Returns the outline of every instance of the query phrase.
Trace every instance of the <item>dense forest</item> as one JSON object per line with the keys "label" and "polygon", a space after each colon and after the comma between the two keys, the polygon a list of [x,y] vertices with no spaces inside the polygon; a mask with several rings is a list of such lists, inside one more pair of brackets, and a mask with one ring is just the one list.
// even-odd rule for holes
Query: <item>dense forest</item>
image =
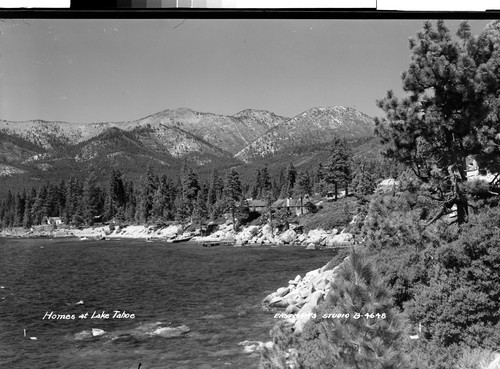
{"label": "dense forest", "polygon": [[316,194],[324,196],[331,191],[337,194],[341,189],[366,195],[375,188],[376,180],[395,174],[401,167],[390,161],[355,159],[345,141],[339,138],[330,144],[328,161],[310,170],[298,171],[291,162],[272,176],[266,166],[254,168],[252,173],[245,176],[252,179],[244,183],[235,169],[229,169],[223,174],[214,169],[208,181],[202,182],[193,168],[185,166],[180,175],[173,178],[166,173],[159,173],[151,166],[139,181],[127,180],[127,175],[117,170],[112,170],[105,186],[97,184],[103,180],[91,171],[83,181],[73,176],[56,183],[45,183],[38,187],[24,189],[16,193],[9,193],[0,204],[0,218],[2,227],[29,227],[46,223],[49,217],[60,217],[65,225],[90,226],[97,222],[104,223],[113,221],[139,224],[213,220],[226,213],[248,213],[248,199],[260,199],[269,204],[280,198],[302,198]]}

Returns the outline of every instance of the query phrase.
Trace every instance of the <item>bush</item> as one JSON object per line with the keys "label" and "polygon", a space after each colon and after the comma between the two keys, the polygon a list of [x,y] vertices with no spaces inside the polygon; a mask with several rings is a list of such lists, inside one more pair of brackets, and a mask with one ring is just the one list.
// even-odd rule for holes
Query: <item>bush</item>
{"label": "bush", "polygon": [[[302,333],[298,338],[294,338],[294,333],[290,328],[287,332],[283,327],[273,331],[272,337],[276,347],[266,353],[266,369],[281,368],[286,359],[297,368],[309,369],[326,368],[387,369],[406,368],[405,360],[399,349],[399,345],[402,328],[392,306],[391,296],[366,256],[353,250],[348,259],[340,268],[325,301],[316,308],[316,317],[306,323]],[[325,318],[322,314],[350,314],[341,318]],[[270,365],[272,357],[277,366]]]}
{"label": "bush", "polygon": [[495,356],[493,352],[489,350],[477,349],[463,348],[462,353],[457,362],[455,366],[456,369],[481,369],[485,368],[493,361]]}
{"label": "bush", "polygon": [[415,298],[404,305],[411,323],[422,323],[428,337],[433,339],[442,346],[448,346],[454,344],[465,344],[471,347],[497,348],[500,344],[500,274],[500,227],[500,209],[493,209],[476,216],[471,216],[469,223],[460,227],[456,233],[450,233],[441,245],[427,251],[431,257],[428,267],[428,281],[416,289]]}

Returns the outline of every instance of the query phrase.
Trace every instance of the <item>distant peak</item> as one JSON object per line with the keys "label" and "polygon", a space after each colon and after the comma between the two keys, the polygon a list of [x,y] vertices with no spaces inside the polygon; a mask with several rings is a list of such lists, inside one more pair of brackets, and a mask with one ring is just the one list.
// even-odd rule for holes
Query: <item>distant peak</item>
{"label": "distant peak", "polygon": [[274,113],[267,110],[247,108],[235,114],[233,114],[233,117],[244,116],[254,114],[266,114],[275,115]]}

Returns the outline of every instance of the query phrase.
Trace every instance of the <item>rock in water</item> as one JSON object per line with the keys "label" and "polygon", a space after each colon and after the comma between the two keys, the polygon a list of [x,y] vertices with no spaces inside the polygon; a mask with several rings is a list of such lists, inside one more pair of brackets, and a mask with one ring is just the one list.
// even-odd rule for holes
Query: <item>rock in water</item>
{"label": "rock in water", "polygon": [[77,333],[74,335],[74,339],[77,340],[83,340],[88,339],[93,337],[93,336],[92,332],[88,330],[84,330],[84,331]]}
{"label": "rock in water", "polygon": [[105,334],[106,332],[104,330],[96,328],[92,328],[92,336],[100,336]]}
{"label": "rock in water", "polygon": [[178,327],[169,327],[159,328],[152,332],[153,335],[157,335],[166,338],[171,338],[178,337],[190,331],[190,330],[187,326],[183,325],[182,325]]}

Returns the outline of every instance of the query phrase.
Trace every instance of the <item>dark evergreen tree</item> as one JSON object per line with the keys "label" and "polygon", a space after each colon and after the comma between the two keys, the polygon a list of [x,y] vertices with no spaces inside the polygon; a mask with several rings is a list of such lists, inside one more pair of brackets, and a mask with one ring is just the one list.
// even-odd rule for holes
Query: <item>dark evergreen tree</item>
{"label": "dark evergreen tree", "polygon": [[188,168],[186,172],[183,174],[182,183],[182,190],[183,198],[185,205],[184,205],[187,209],[188,214],[192,217],[196,201],[197,201],[198,193],[200,187],[197,174],[194,172],[192,168]]}
{"label": "dark evergreen tree", "polygon": [[295,188],[295,194],[300,197],[301,210],[301,214],[303,214],[303,201],[305,196],[307,195],[311,195],[312,190],[311,186],[309,173],[307,171],[299,173],[296,187]]}
{"label": "dark evergreen tree", "polygon": [[4,228],[11,227],[13,226],[15,217],[15,197],[11,192],[9,189],[6,199],[3,203],[3,206],[0,207],[2,211],[0,215],[0,220]]}
{"label": "dark evergreen tree", "polygon": [[23,219],[25,207],[26,193],[24,190],[22,195],[18,193],[17,193],[15,197],[14,210],[13,226],[18,227],[22,226]]}
{"label": "dark evergreen tree", "polygon": [[31,210],[32,214],[32,219],[34,224],[39,225],[48,217],[48,204],[47,199],[48,195],[47,186],[43,184],[38,191]]}
{"label": "dark evergreen tree", "polygon": [[104,207],[104,218],[109,221],[110,220],[117,216],[121,218],[124,216],[125,208],[127,200],[127,195],[124,184],[121,172],[119,170],[113,169],[110,178],[108,186],[108,190],[106,195]]}
{"label": "dark evergreen tree", "polygon": [[47,208],[48,216],[52,217],[56,217],[61,215],[63,193],[61,193],[59,186],[51,184],[47,184]]}
{"label": "dark evergreen tree", "polygon": [[260,169],[258,169],[256,170],[255,179],[252,185],[251,193],[251,197],[254,199],[258,198],[260,194],[261,177],[261,173]]}
{"label": "dark evergreen tree", "polygon": [[84,182],[83,189],[83,219],[85,223],[89,225],[93,225],[97,216],[101,215],[102,210],[101,195],[100,189],[97,184],[97,177],[94,172],[90,172]]}
{"label": "dark evergreen tree", "polygon": [[429,194],[442,202],[442,208],[433,219],[437,219],[455,205],[457,209],[457,220],[459,224],[466,222],[468,217],[468,201],[464,183],[466,179],[465,168],[467,156],[474,156],[481,168],[499,172],[498,159],[500,144],[500,103],[498,97],[500,85],[500,53],[498,49],[500,29],[500,21],[491,22],[480,35],[475,37],[471,34],[469,25],[464,21],[457,32],[458,39],[454,40],[443,21],[438,21],[436,29],[429,21],[424,23],[423,30],[417,33],[416,39],[410,39],[411,60],[408,70],[402,74],[402,84],[407,97],[399,99],[390,90],[384,99],[377,101],[377,105],[385,112],[385,118],[376,119],[376,133],[386,147],[384,154],[410,166],[416,175],[429,186]]}
{"label": "dark evergreen tree", "polygon": [[203,224],[205,220],[206,220],[208,216],[207,201],[207,192],[203,191],[199,190],[201,191],[198,191],[197,199],[194,205],[193,216],[193,222],[199,224],[200,232],[203,232]]}
{"label": "dark evergreen tree", "polygon": [[259,191],[259,198],[264,198],[268,195],[268,191],[272,191],[272,185],[270,176],[268,170],[267,166],[265,166],[260,172],[260,183],[258,183]]}
{"label": "dark evergreen tree", "polygon": [[136,217],[136,222],[141,223],[147,223],[151,218],[154,200],[154,196],[158,188],[158,184],[159,180],[152,167],[150,166],[148,169],[146,176],[141,182],[137,194]]}
{"label": "dark evergreen tree", "polygon": [[354,194],[362,203],[368,202],[368,197],[374,193],[376,187],[376,183],[371,173],[362,166],[355,176],[352,182],[352,186]]}
{"label": "dark evergreen tree", "polygon": [[242,198],[241,181],[240,181],[238,172],[234,169],[230,169],[227,174],[225,182],[224,191],[225,207],[231,214],[232,219],[233,223],[233,228],[236,232],[236,227],[237,227],[235,214],[240,202]]}
{"label": "dark evergreen tree", "polygon": [[134,221],[135,217],[136,209],[136,197],[134,189],[134,182],[130,181],[126,183],[125,188],[125,220],[130,221]]}
{"label": "dark evergreen tree", "polygon": [[285,198],[289,198],[293,196],[294,192],[294,188],[296,181],[297,175],[297,171],[293,165],[293,163],[289,163],[287,167],[285,172],[286,174],[283,185],[281,189],[280,197]]}
{"label": "dark evergreen tree", "polygon": [[[66,224],[73,223],[73,217],[76,215],[82,216],[81,211],[81,201],[82,195],[81,186],[77,178],[71,175],[69,179],[66,184],[65,195],[65,206],[64,219]],[[34,220],[36,225],[35,218]]]}
{"label": "dark evergreen tree", "polygon": [[313,179],[312,185],[314,192],[318,192],[323,197],[326,193],[325,172],[326,170],[322,163],[319,163],[314,174]]}
{"label": "dark evergreen tree", "polygon": [[207,196],[207,204],[209,209],[212,210],[213,207],[216,203],[218,201],[222,198],[223,189],[224,185],[223,186],[223,181],[219,176],[218,172],[216,170],[212,170],[211,178]]}
{"label": "dark evergreen tree", "polygon": [[175,197],[175,191],[171,182],[167,177],[168,176],[163,175],[159,182],[158,188],[156,190],[153,196],[153,203],[151,213],[153,218],[161,221],[174,219],[174,214],[173,210]]}
{"label": "dark evergreen tree", "polygon": [[22,224],[24,228],[29,228],[33,225],[32,210],[32,205],[36,196],[36,192],[34,188],[32,188],[30,194],[27,194],[25,201],[25,206]]}
{"label": "dark evergreen tree", "polygon": [[338,186],[343,184],[345,187],[345,195],[348,196],[348,187],[351,177],[350,159],[352,155],[345,140],[341,139],[336,139],[332,144],[324,175],[324,179],[327,184],[333,185],[335,200],[337,200]]}

